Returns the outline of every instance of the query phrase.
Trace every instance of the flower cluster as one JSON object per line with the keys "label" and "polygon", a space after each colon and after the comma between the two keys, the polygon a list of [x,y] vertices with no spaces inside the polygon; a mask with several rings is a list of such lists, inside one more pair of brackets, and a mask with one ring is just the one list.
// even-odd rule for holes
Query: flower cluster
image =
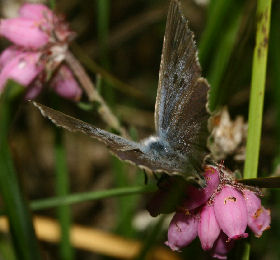
{"label": "flower cluster", "polygon": [[7,19],[0,19],[0,35],[8,39],[14,44],[3,51],[0,56],[0,93],[2,92],[8,79],[12,79],[18,82],[22,85],[28,87],[26,98],[31,99],[36,97],[42,89],[45,82],[50,82],[49,86],[58,94],[66,98],[74,100],[79,100],[81,96],[82,92],[71,71],[63,62],[67,52],[69,42],[73,39],[73,33],[69,30],[68,25],[64,22],[63,18],[56,15],[47,7],[41,4],[34,4],[26,3],[19,9],[19,17]]}
{"label": "flower cluster", "polygon": [[259,191],[248,189],[249,187],[239,184],[234,179],[231,172],[222,167],[207,166],[204,175],[207,185],[203,190],[192,186],[187,186],[186,198],[177,210],[171,221],[168,231],[168,240],[166,243],[171,249],[177,251],[188,245],[198,236],[200,240],[203,250],[209,251],[212,256],[219,259],[226,259],[228,253],[233,246],[235,240],[248,237],[246,230],[247,226],[252,230],[256,237],[260,237],[265,229],[269,229],[271,219],[269,210],[265,209],[261,204],[261,200],[258,196]]}

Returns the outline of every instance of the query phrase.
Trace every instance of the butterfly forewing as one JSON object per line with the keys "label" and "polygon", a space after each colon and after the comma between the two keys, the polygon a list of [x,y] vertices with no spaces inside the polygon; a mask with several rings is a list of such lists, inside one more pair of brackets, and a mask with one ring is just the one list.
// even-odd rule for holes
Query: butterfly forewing
{"label": "butterfly forewing", "polygon": [[141,144],[131,141],[96,127],[92,125],[67,115],[63,113],[43,105],[36,102],[32,103],[39,109],[43,116],[44,116],[51,120],[54,124],[58,126],[66,129],[72,132],[80,132],[89,136],[93,138],[97,139],[107,145],[110,150],[118,157],[123,160],[127,161],[140,167],[150,172],[165,172],[170,174],[175,172],[176,168],[173,164],[168,161],[162,161],[154,159],[154,155],[150,152],[146,151]]}
{"label": "butterfly forewing", "polygon": [[193,158],[201,164],[206,152],[205,148],[208,135],[207,122],[209,115],[206,108],[207,99],[207,95],[209,87],[207,81],[201,77],[201,71],[197,56],[197,49],[193,38],[193,34],[188,27],[187,21],[182,14],[180,3],[176,0],[172,0],[169,9],[160,68],[158,89],[155,112],[155,123],[158,136],[167,140],[173,149],[185,155],[191,162]]}

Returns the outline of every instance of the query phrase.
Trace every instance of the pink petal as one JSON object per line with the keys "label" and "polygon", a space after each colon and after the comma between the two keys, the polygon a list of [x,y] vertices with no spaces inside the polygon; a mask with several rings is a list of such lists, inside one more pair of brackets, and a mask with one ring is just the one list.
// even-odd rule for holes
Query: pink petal
{"label": "pink petal", "polygon": [[4,88],[5,84],[8,79],[12,79],[18,82],[24,86],[28,86],[43,69],[43,65],[38,65],[40,54],[38,53],[27,52],[19,55],[12,59],[10,62],[6,63],[6,64],[0,74],[0,91]]}
{"label": "pink petal", "polygon": [[12,59],[21,53],[23,52],[21,51],[15,46],[11,46],[7,48],[0,54],[0,72],[1,70],[6,64],[7,63]]}
{"label": "pink petal", "polygon": [[204,189],[200,189],[190,185],[187,191],[187,199],[183,202],[182,207],[188,210],[191,210],[196,208],[204,204],[210,197],[216,189],[219,183],[219,172],[215,167],[211,166],[206,166],[204,175],[206,182],[206,186]]}
{"label": "pink petal", "polygon": [[186,247],[188,245],[196,238],[197,234],[198,220],[196,215],[191,215],[193,214],[185,215],[187,214],[181,212],[177,212],[173,217],[170,224],[168,231],[168,240],[165,244],[170,247],[173,251],[177,251],[181,249],[182,247]]}
{"label": "pink petal", "polygon": [[271,219],[270,210],[268,210],[263,207],[261,207],[261,208],[257,210],[253,216],[249,216],[248,223],[248,225],[250,228],[254,233],[256,237],[260,237],[264,231],[270,228]]}
{"label": "pink petal", "polygon": [[234,241],[232,240],[230,241],[229,242],[227,237],[222,231],[219,237],[215,243],[211,252],[212,257],[219,259],[227,259],[227,255],[229,251],[233,248],[234,244]]}
{"label": "pink petal", "polygon": [[21,46],[29,48],[39,48],[47,44],[49,40],[49,36],[41,29],[41,24],[32,19],[22,18],[13,18],[9,19],[0,19],[0,35],[5,37],[15,44]]}
{"label": "pink petal", "polygon": [[42,19],[49,20],[53,19],[54,15],[52,11],[46,6],[42,4],[40,4],[24,3],[19,10],[19,16],[23,18],[27,18],[35,20],[40,20]]}
{"label": "pink petal", "polygon": [[244,233],[248,222],[248,218],[246,205],[245,200],[241,193],[231,186],[226,185],[219,194],[217,194],[214,200],[214,210],[217,221],[220,227],[227,236],[231,239],[247,238],[248,234]]}
{"label": "pink petal", "polygon": [[246,203],[248,215],[248,225],[253,232],[254,232],[256,237],[260,237],[264,231],[270,228],[271,217],[270,214],[270,210],[266,210],[265,208],[261,206],[261,201],[259,197],[253,192],[249,190],[244,190],[243,192]]}
{"label": "pink petal", "polygon": [[253,216],[257,210],[261,208],[261,201],[259,197],[253,192],[249,190],[245,189],[243,192],[244,197],[245,199],[248,215],[249,216]]}
{"label": "pink petal", "polygon": [[206,204],[202,209],[200,215],[200,220],[198,226],[198,236],[201,242],[201,245],[204,251],[208,250],[212,248],[221,231],[221,230],[216,220],[214,209],[213,205],[210,205]]}
{"label": "pink petal", "polygon": [[63,97],[71,100],[78,101],[82,95],[82,91],[73,75],[71,71],[67,66],[63,65],[62,65],[56,75],[52,81],[52,86],[56,93]]}
{"label": "pink petal", "polygon": [[25,97],[26,100],[30,100],[34,99],[39,95],[43,88],[43,82],[41,80],[37,79],[32,83],[33,84],[29,87],[28,88],[26,92]]}

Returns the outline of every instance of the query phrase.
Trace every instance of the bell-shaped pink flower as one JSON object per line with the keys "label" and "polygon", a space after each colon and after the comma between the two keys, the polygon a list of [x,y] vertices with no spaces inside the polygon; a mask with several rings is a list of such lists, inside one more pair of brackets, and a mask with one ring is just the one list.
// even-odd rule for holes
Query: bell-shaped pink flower
{"label": "bell-shaped pink flower", "polygon": [[209,205],[207,204],[201,209],[200,216],[200,220],[198,226],[198,236],[201,242],[201,245],[204,251],[210,250],[217,239],[221,231],[221,230],[216,220],[214,209],[213,205]]}
{"label": "bell-shaped pink flower", "polygon": [[263,207],[257,210],[257,211],[254,215],[249,217],[248,225],[250,228],[254,233],[256,237],[260,237],[264,231],[270,228],[271,219],[270,210],[268,210]]}
{"label": "bell-shaped pink flower", "polygon": [[261,206],[261,201],[259,197],[253,192],[249,190],[244,190],[243,192],[247,207],[248,217],[248,224],[249,228],[253,231],[256,237],[260,237],[262,235],[263,231],[269,229],[270,227],[271,218],[270,214],[270,210],[266,210],[265,208]]}
{"label": "bell-shaped pink flower", "polygon": [[4,86],[5,86],[6,82],[8,79],[12,79],[24,86],[28,86],[36,77],[43,69],[43,66],[39,64],[40,53],[26,52],[27,53],[22,53],[18,55],[5,64],[3,68],[0,73],[0,90],[1,92]]}
{"label": "bell-shaped pink flower", "polygon": [[15,57],[21,53],[23,52],[21,51],[15,46],[11,46],[7,48],[0,54],[0,72],[6,64],[7,63],[13,59]]}
{"label": "bell-shaped pink flower", "polygon": [[186,215],[186,214],[181,212],[177,212],[173,217],[173,218],[168,229],[168,241],[164,243],[174,251],[179,251],[182,247],[186,247],[188,245],[196,238],[197,234],[198,223],[198,219],[196,215],[190,214]]}
{"label": "bell-shaped pink flower", "polygon": [[217,221],[220,227],[227,236],[231,239],[245,238],[249,236],[245,232],[248,221],[247,209],[245,200],[242,194],[234,188],[232,186],[226,185],[216,196],[214,200],[214,210]]}
{"label": "bell-shaped pink flower", "polygon": [[51,21],[54,17],[54,15],[52,11],[45,5],[41,4],[29,3],[24,3],[19,10],[19,16],[23,18],[27,18],[40,21],[41,19]]}
{"label": "bell-shaped pink flower", "polygon": [[22,46],[28,48],[38,48],[42,47],[49,42],[49,36],[43,31],[42,24],[34,19],[22,18],[11,18],[9,19],[0,19],[0,35],[5,37],[18,46]]}
{"label": "bell-shaped pink flower", "polygon": [[216,189],[219,183],[219,172],[215,167],[211,166],[206,166],[204,175],[206,182],[206,187],[202,189],[193,186],[189,186],[187,192],[186,197],[187,195],[187,199],[183,201],[182,208],[189,210],[191,210],[196,208],[204,204],[210,197]]}
{"label": "bell-shaped pink flower", "polygon": [[55,91],[57,93],[61,96],[68,99],[76,101],[79,100],[82,94],[82,91],[73,75],[71,70],[66,66],[62,65],[53,79],[51,85]]}
{"label": "bell-shaped pink flower", "polygon": [[226,235],[222,232],[218,238],[215,243],[211,252],[212,257],[219,259],[227,259],[227,255],[229,251],[233,248],[234,244],[234,240],[231,240],[229,241]]}

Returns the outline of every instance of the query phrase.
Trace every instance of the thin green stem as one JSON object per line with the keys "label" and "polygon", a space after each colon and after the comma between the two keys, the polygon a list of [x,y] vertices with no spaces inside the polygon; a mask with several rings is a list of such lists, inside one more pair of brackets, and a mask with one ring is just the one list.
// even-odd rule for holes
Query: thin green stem
{"label": "thin green stem", "polygon": [[[63,142],[63,135],[61,129],[56,129],[55,152],[55,160],[56,182],[56,193],[58,197],[66,196],[69,192],[69,187],[68,172],[66,158],[66,153],[65,148]],[[63,259],[69,259],[69,260],[73,259],[73,250],[71,246],[70,238],[71,216],[71,211],[69,205],[60,205],[57,209],[57,214],[60,225],[61,238],[60,241],[60,258]]]}
{"label": "thin green stem", "polygon": [[32,210],[40,210],[55,207],[62,205],[68,205],[87,201],[96,200],[112,197],[132,195],[133,194],[137,194],[153,192],[157,189],[155,185],[147,185],[143,186],[127,187],[107,190],[101,191],[88,192],[72,194],[66,196],[56,197],[45,199],[38,200],[31,202],[30,206]]}
{"label": "thin green stem", "polygon": [[248,129],[248,138],[246,148],[246,158],[244,170],[244,178],[253,178],[257,177],[257,173],[259,156],[260,145],[261,135],[262,119],[265,85],[266,74],[267,60],[268,44],[270,25],[271,4],[271,0],[258,0],[257,15],[257,25],[256,42],[254,52],[252,72],[252,78],[250,100],[249,110]]}
{"label": "thin green stem", "polygon": [[249,260],[250,256],[250,244],[249,242],[245,242],[244,245],[243,253],[241,259],[242,260]]}

